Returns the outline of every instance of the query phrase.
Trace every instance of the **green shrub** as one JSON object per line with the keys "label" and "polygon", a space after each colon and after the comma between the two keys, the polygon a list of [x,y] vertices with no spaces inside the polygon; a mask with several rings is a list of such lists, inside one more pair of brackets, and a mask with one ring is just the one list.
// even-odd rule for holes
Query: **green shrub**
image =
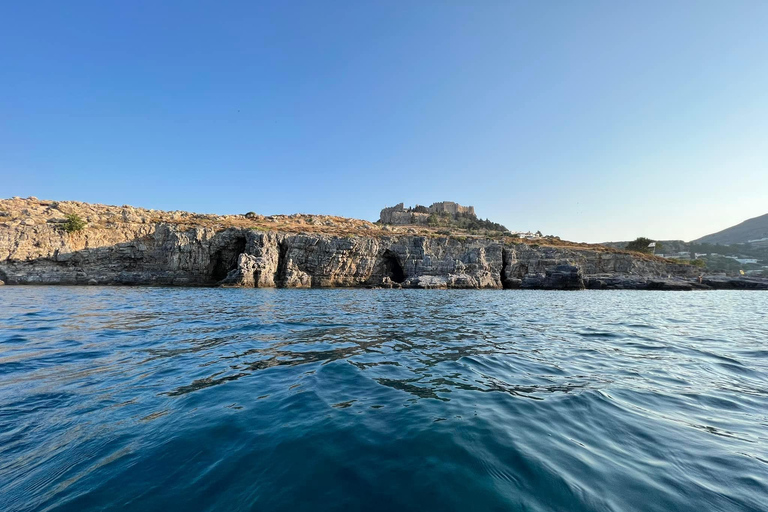
{"label": "green shrub", "polygon": [[86,225],[86,223],[80,216],[75,213],[66,215],[66,220],[63,224],[63,228],[66,232],[71,233],[78,232],[84,229]]}
{"label": "green shrub", "polygon": [[[646,253],[651,253],[655,251],[648,245],[656,241],[645,237],[639,237],[633,241],[628,243],[624,248],[628,250]],[[662,250],[662,243],[656,242],[655,250]]]}

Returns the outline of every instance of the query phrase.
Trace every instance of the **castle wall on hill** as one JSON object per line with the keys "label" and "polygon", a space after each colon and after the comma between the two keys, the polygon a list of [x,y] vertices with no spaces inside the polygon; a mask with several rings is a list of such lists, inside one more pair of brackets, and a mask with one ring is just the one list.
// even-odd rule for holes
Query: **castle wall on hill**
{"label": "castle wall on hill", "polygon": [[475,216],[475,211],[473,206],[463,206],[458,203],[447,201],[433,203],[427,210],[428,214],[421,211],[415,211],[416,208],[423,209],[423,207],[409,208],[404,208],[404,203],[400,203],[392,207],[387,207],[381,210],[379,221],[384,224],[402,225],[415,224],[426,224],[431,213],[438,214],[447,213],[455,218],[459,214]]}
{"label": "castle wall on hill", "polygon": [[384,224],[396,224],[393,219],[397,218],[399,219],[401,214],[405,212],[404,203],[400,203],[395,206],[391,207],[387,207],[381,210],[380,215],[380,222]]}
{"label": "castle wall on hill", "polygon": [[447,212],[454,216],[461,213],[462,214],[475,215],[475,211],[473,206],[463,206],[453,202],[446,201],[434,203],[429,207],[430,213],[438,213]]}

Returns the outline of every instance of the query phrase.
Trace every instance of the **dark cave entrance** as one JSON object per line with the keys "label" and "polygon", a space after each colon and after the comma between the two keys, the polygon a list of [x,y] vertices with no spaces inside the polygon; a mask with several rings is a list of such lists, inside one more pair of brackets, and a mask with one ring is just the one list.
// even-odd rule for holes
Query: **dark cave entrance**
{"label": "dark cave entrance", "polygon": [[212,255],[210,267],[210,274],[211,278],[214,282],[218,282],[224,279],[230,271],[236,269],[239,255],[245,252],[246,242],[245,237],[237,237],[234,241],[218,250]]}
{"label": "dark cave entrance", "polygon": [[278,257],[277,268],[274,280],[277,287],[284,287],[287,281],[288,253],[289,248],[288,244],[284,241],[278,243]]}
{"label": "dark cave entrance", "polygon": [[383,256],[383,275],[390,278],[394,283],[403,283],[406,278],[403,268],[395,254],[390,251],[386,251]]}
{"label": "dark cave entrance", "polygon": [[508,289],[513,288],[512,284],[509,279],[508,275],[509,265],[509,255],[507,250],[503,248],[502,253],[502,266],[500,275],[500,279],[503,289]]}

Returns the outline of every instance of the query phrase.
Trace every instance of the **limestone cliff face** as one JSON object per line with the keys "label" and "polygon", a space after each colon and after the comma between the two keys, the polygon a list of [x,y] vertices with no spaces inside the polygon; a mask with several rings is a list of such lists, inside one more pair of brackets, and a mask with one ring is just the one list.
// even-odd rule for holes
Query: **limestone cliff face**
{"label": "limestone cliff face", "polygon": [[[101,210],[85,217],[90,224],[80,232],[68,233],[61,228],[62,210],[75,210],[80,203],[47,206],[38,200],[25,200],[29,215],[19,215],[17,203],[13,214],[0,217],[0,279],[7,284],[105,284],[270,287],[324,287],[519,288],[563,289],[600,288],[644,288],[676,278],[691,278],[695,272],[691,267],[595,248],[558,247],[470,237],[453,237],[393,232],[369,228],[343,232],[302,232],[241,226],[239,220],[213,216],[174,219],[175,212],[158,212],[112,207],[109,215]],[[0,200],[0,212],[11,209]]]}

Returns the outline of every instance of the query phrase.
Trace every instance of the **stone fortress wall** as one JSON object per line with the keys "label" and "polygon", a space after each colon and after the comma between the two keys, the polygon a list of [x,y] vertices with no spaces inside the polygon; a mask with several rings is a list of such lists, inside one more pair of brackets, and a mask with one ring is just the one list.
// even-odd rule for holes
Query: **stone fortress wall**
{"label": "stone fortress wall", "polygon": [[448,213],[455,218],[459,214],[463,214],[475,216],[475,211],[473,206],[463,206],[458,203],[447,201],[433,203],[430,207],[417,206],[412,208],[405,208],[402,202],[392,207],[387,207],[381,210],[379,222],[383,224],[401,225],[416,224],[427,224],[430,214]]}
{"label": "stone fortress wall", "polygon": [[475,211],[473,206],[463,206],[454,202],[444,201],[442,202],[437,202],[432,204],[429,208],[430,213],[436,213],[447,212],[454,216],[458,214],[465,214],[475,216]]}

